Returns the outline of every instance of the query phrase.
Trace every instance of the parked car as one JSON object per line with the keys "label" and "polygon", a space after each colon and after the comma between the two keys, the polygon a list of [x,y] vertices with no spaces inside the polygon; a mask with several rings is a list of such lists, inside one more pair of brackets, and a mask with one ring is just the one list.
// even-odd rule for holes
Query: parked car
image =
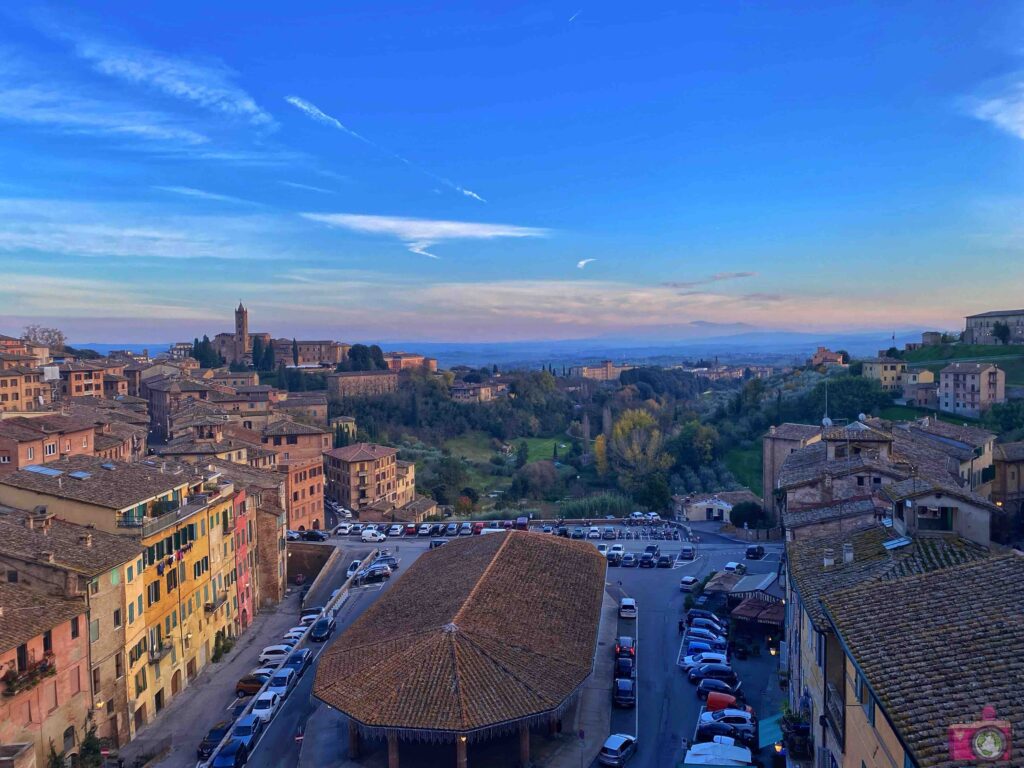
{"label": "parked car", "polygon": [[294,650],[288,657],[283,666],[294,670],[297,676],[301,676],[310,665],[313,657],[312,651],[307,648]]}
{"label": "parked car", "polygon": [[313,529],[314,530],[308,530],[303,533],[303,539],[307,541],[323,542],[328,540],[329,535],[326,531]]}
{"label": "parked car", "polygon": [[297,630],[292,630],[284,635],[284,640],[290,642],[294,642],[297,644],[300,639],[305,635],[307,628],[303,627],[301,631]]}
{"label": "parked car", "polygon": [[699,584],[699,580],[693,576],[683,576],[680,581],[680,591],[685,592],[691,592]]}
{"label": "parked car", "polygon": [[350,565],[346,572],[346,579],[353,577],[358,571],[361,565],[361,561],[356,558]]}
{"label": "parked car", "polygon": [[690,629],[704,629],[714,634],[724,637],[728,637],[728,628],[713,620],[701,618],[694,618],[690,624]]}
{"label": "parked car", "polygon": [[621,767],[635,754],[637,746],[637,740],[635,736],[624,734],[613,734],[608,737],[602,746],[597,758],[599,764],[608,766]]}
{"label": "parked car", "polygon": [[616,537],[616,532],[613,526],[604,526],[602,533],[602,538],[608,540],[614,540]]}
{"label": "parked car", "polygon": [[304,618],[308,616],[317,616],[323,612],[325,606],[319,605],[314,605],[302,609],[300,613],[300,617]]}
{"label": "parked car", "polygon": [[278,667],[287,657],[291,653],[292,647],[284,644],[278,644],[265,647],[261,652],[259,656],[259,660],[261,664],[270,664]]}
{"label": "parked car", "polygon": [[403,526],[398,524],[392,524],[388,529],[386,535],[395,537],[403,535],[404,530]]}
{"label": "parked car", "polygon": [[458,534],[461,536],[472,535],[473,531],[473,524],[467,521],[462,523],[459,527]]}
{"label": "parked car", "polygon": [[571,538],[574,539],[581,539],[585,538],[584,530],[580,527],[573,528]]}
{"label": "parked car", "polygon": [[601,539],[601,531],[599,527],[593,526],[588,529],[587,535],[587,539]]}
{"label": "parked car", "polygon": [[636,674],[636,668],[634,659],[627,657],[618,657],[614,660],[613,667],[613,678],[635,678]]}
{"label": "parked car", "polygon": [[661,555],[657,558],[657,562],[656,564],[658,568],[671,568],[673,564],[671,556],[665,555]]}
{"label": "parked car", "polygon": [[363,524],[355,523],[351,525],[349,531],[349,535],[355,536],[357,535],[361,535],[364,527]]}
{"label": "parked car", "polygon": [[637,618],[637,604],[634,598],[625,597],[620,600],[619,611],[620,618],[635,619]]}
{"label": "parked car", "polygon": [[240,741],[246,748],[248,752],[251,752],[253,747],[258,739],[263,730],[263,722],[259,717],[249,714],[241,717],[235,724],[232,734],[232,739]]}
{"label": "parked car", "polygon": [[656,564],[655,556],[649,552],[645,552],[640,555],[639,562],[639,568],[654,568]]}
{"label": "parked car", "polygon": [[610,553],[615,553],[621,556],[625,554],[624,546],[620,544],[612,544],[609,550]]}
{"label": "parked car", "polygon": [[391,569],[385,565],[374,565],[367,569],[360,577],[360,584],[380,583],[391,577]]}
{"label": "parked car", "polygon": [[696,608],[692,608],[687,611],[686,616],[687,623],[691,622],[693,619],[698,618],[710,619],[719,623],[720,625],[725,626],[726,624],[725,620],[720,617],[712,611]]}
{"label": "parked car", "polygon": [[746,548],[745,557],[746,559],[759,560],[765,556],[765,548],[761,545],[750,545]]}
{"label": "parked car", "polygon": [[689,670],[688,674],[688,678],[690,682],[695,684],[704,679],[709,678],[718,679],[733,685],[739,680],[734,670],[728,664],[710,663]]}
{"label": "parked car", "polygon": [[310,633],[309,639],[313,642],[324,642],[333,634],[336,624],[333,618],[324,617],[318,620],[314,625]]}
{"label": "parked car", "polygon": [[348,535],[352,526],[350,523],[341,523],[334,527],[333,531],[334,535]]}
{"label": "parked car", "polygon": [[613,684],[613,705],[621,707],[634,707],[636,704],[636,683],[634,679],[630,678],[616,678]]}
{"label": "parked car", "polygon": [[655,558],[660,557],[660,547],[656,544],[650,544],[645,547],[644,553],[649,553]]}
{"label": "parked car", "polygon": [[712,741],[719,737],[731,738],[740,746],[749,747],[754,745],[756,736],[744,728],[721,722],[713,722],[709,723],[699,723],[695,733],[695,739],[698,743]]}
{"label": "parked car", "polygon": [[630,552],[628,552],[623,555],[621,563],[621,567],[637,567],[639,561],[635,554]]}
{"label": "parked car", "polygon": [[633,658],[636,654],[636,647],[634,638],[630,636],[621,636],[616,639],[614,649],[615,657]]}
{"label": "parked car", "polygon": [[435,549],[444,545],[447,543],[447,539],[432,539],[429,544],[429,549]]}
{"label": "parked car", "polygon": [[430,531],[430,535],[435,536],[440,536],[444,535],[446,527],[443,523],[436,523],[431,525]]}
{"label": "parked car", "polygon": [[319,613],[315,614],[311,614],[302,616],[299,621],[301,624],[307,627],[312,626],[319,617]]}
{"label": "parked car", "polygon": [[688,628],[684,636],[691,640],[700,640],[713,645],[725,645],[727,641],[725,637],[716,633],[700,628]]}
{"label": "parked car", "polygon": [[731,685],[721,680],[710,678],[705,678],[698,683],[697,692],[698,699],[706,700],[711,693],[721,693],[738,698],[741,696],[740,690],[742,684]]}
{"label": "parked car", "polygon": [[386,535],[373,529],[364,531],[361,535],[361,541],[369,543],[379,543],[385,541],[387,537]]}
{"label": "parked car", "polygon": [[406,536],[417,536],[418,530],[416,523],[409,523],[404,526],[403,534]]}
{"label": "parked car", "polygon": [[703,641],[695,640],[687,643],[685,655],[688,656],[692,656],[700,653],[709,652],[722,653],[725,651],[718,651],[709,643]]}
{"label": "parked car", "polygon": [[741,575],[746,574],[746,566],[741,563],[732,561],[725,564],[724,571]]}
{"label": "parked car", "polygon": [[679,664],[685,671],[705,664],[717,663],[722,664],[727,664],[728,660],[725,654],[713,652],[701,652],[696,654],[685,656]]}
{"label": "parked car", "polygon": [[609,566],[614,567],[619,567],[622,563],[623,557],[621,553],[613,551],[609,551],[606,556]]}
{"label": "parked car", "polygon": [[208,760],[217,746],[224,738],[231,728],[231,723],[227,721],[221,721],[214,725],[200,743],[197,749],[197,758],[201,761]]}
{"label": "parked car", "polygon": [[431,535],[431,525],[427,523],[422,523],[419,527],[417,536],[427,536]]}
{"label": "parked car", "polygon": [[218,754],[211,764],[209,768],[240,768],[246,764],[248,757],[249,751],[246,745],[239,739],[232,739]]}
{"label": "parked car", "polygon": [[283,667],[274,674],[270,681],[267,691],[275,693],[283,699],[287,698],[291,691],[294,687],[298,676],[295,670],[289,667]]}
{"label": "parked car", "polygon": [[564,526],[558,526],[555,531],[555,535],[562,537],[569,537],[570,535],[568,527]]}
{"label": "parked car", "polygon": [[389,554],[381,554],[371,563],[371,567],[380,564],[387,565],[393,572],[399,568],[399,562],[397,558]]}
{"label": "parked car", "polygon": [[458,536],[459,524],[455,522],[447,524],[445,531],[445,536]]}
{"label": "parked car", "polygon": [[721,722],[735,726],[744,729],[748,729],[752,734],[757,726],[757,717],[751,712],[746,710],[733,707],[711,711],[706,711],[699,716],[698,725],[701,725],[713,722]]}
{"label": "parked car", "polygon": [[251,712],[262,720],[264,724],[268,723],[276,713],[281,703],[281,699],[279,695],[273,692],[268,691],[260,695],[253,703]]}
{"label": "parked car", "polygon": [[696,556],[696,548],[693,544],[684,543],[681,547],[680,552],[678,556],[680,560],[694,560]]}
{"label": "parked car", "polygon": [[243,697],[250,696],[259,692],[262,688],[264,684],[270,677],[270,675],[256,674],[250,674],[242,677],[236,683],[236,697]]}
{"label": "parked car", "polygon": [[608,545],[601,543],[596,546],[598,553],[606,556],[608,552]]}

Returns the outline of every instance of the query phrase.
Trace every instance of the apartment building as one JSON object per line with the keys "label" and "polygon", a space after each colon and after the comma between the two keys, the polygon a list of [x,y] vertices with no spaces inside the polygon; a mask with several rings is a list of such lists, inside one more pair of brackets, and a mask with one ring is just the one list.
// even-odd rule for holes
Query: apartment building
{"label": "apartment building", "polygon": [[[335,341],[327,340],[295,340],[283,338],[273,339],[274,359],[289,366],[295,365],[304,366],[329,366],[333,367],[347,359],[347,353],[349,346]],[[295,353],[297,347],[298,361],[295,360]]]}
{"label": "apartment building", "polygon": [[337,400],[352,397],[368,397],[384,395],[397,391],[398,387],[398,373],[391,371],[368,371],[364,372],[340,372],[327,375],[327,391],[329,400]]}
{"label": "apartment building", "polygon": [[400,508],[415,500],[415,466],[407,462],[397,462],[397,449],[370,443],[358,443],[325,452],[324,466],[326,474],[328,496],[345,508],[356,511],[379,502],[385,502]]}
{"label": "apartment building", "polygon": [[235,626],[235,634],[245,631],[255,615],[255,606],[259,606],[258,581],[255,574],[256,538],[256,530],[255,515],[250,513],[246,490],[236,488],[233,504],[233,546],[235,563],[233,577],[236,595],[234,608]]}
{"label": "apartment building", "polygon": [[285,398],[280,400],[274,406],[275,411],[294,419],[317,425],[326,425],[328,420],[328,400],[325,392],[289,392]]}
{"label": "apartment building", "polygon": [[43,370],[15,366],[13,367],[0,369],[0,413],[11,412],[29,412],[46,409],[52,403],[53,387],[45,381]]}
{"label": "apartment building", "polygon": [[1003,370],[990,363],[955,362],[943,368],[940,372],[938,395],[940,410],[969,418],[978,418],[993,405],[1005,402],[1005,374]]}
{"label": "apartment building", "polygon": [[[51,744],[72,764],[80,750],[86,719],[92,705],[89,694],[88,639],[84,598],[46,594],[22,584],[0,581],[0,665],[4,669],[3,680],[4,694],[0,699],[0,743],[23,755],[21,765],[48,766]],[[16,745],[32,745],[18,750]]]}
{"label": "apartment building", "polygon": [[260,436],[262,445],[277,452],[284,459],[321,459],[324,452],[331,447],[331,434],[324,429],[285,418],[280,418],[267,424],[261,431]]}
{"label": "apartment building", "polygon": [[155,376],[142,379],[140,385],[140,396],[146,400],[154,437],[159,440],[167,439],[171,434],[171,416],[191,400],[209,402],[216,391],[212,385],[182,376]]}
{"label": "apartment building", "polygon": [[570,369],[570,376],[606,382],[618,381],[622,372],[631,370],[635,367],[627,364],[618,365],[614,364],[613,361],[607,360],[598,365],[593,365],[575,366]]}
{"label": "apartment building", "polygon": [[55,414],[43,414],[31,417],[17,417],[0,420],[0,475],[16,471],[28,465],[42,465],[61,460],[64,456],[94,455],[96,430],[93,423],[82,418]]}
{"label": "apartment building", "polygon": [[812,367],[827,366],[835,366],[846,367],[847,362],[844,356],[841,352],[834,352],[823,346],[819,346],[813,355],[808,360],[808,365]]}
{"label": "apartment building", "polygon": [[1016,310],[995,310],[965,317],[965,330],[963,336],[964,343],[969,344],[991,345],[1001,343],[993,333],[996,323],[1005,323],[1010,329],[1010,344],[1024,344],[1024,309]]}
{"label": "apartment building", "polygon": [[994,461],[995,475],[991,493],[992,501],[1006,511],[1012,514],[1018,522],[1024,518],[1024,442],[997,444],[994,449]]}
{"label": "apartment building", "polygon": [[[230,540],[234,488],[215,472],[173,462],[149,461],[130,464],[77,456],[49,466],[21,470],[0,478],[0,503],[27,510],[42,505],[61,518],[104,531],[142,541],[142,589],[133,608],[128,606],[128,618],[143,615],[145,634],[128,652],[125,670],[130,679],[131,727],[136,730],[159,714],[173,697],[183,690],[213,656],[217,636],[232,632],[231,571],[235,565]],[[136,565],[134,579],[140,578]]]}
{"label": "apartment building", "polygon": [[877,381],[885,392],[897,392],[902,394],[904,381],[907,369],[906,362],[894,358],[880,357],[862,361],[862,377]]}
{"label": "apartment building", "polygon": [[142,547],[138,539],[113,534],[62,520],[42,506],[30,511],[0,506],[0,565],[7,583],[23,585],[44,594],[84,600],[85,608],[80,627],[81,636],[88,637],[87,662],[83,670],[83,687],[89,691],[98,736],[109,740],[115,746],[124,744],[134,736],[128,704],[130,695],[126,667],[128,653],[145,635],[145,620],[135,610],[138,598],[142,595],[141,564]]}
{"label": "apartment building", "polygon": [[938,384],[935,380],[935,374],[929,369],[907,369],[903,377],[902,396],[907,405],[926,408],[934,410],[938,410]]}
{"label": "apartment building", "polygon": [[59,390],[61,397],[66,398],[85,396],[104,397],[104,388],[103,383],[105,370],[103,366],[97,364],[78,362],[66,362],[58,366],[59,380]]}
{"label": "apartment building", "polygon": [[460,382],[455,382],[450,387],[449,391],[452,401],[460,404],[481,403],[489,402],[495,397],[492,389],[489,385]]}
{"label": "apartment building", "polygon": [[[1016,669],[1024,649],[1024,635],[1017,631],[979,632],[978,627],[990,626],[994,616],[1020,616],[1024,608],[1024,595],[1019,586],[1024,575],[1024,557],[1004,555],[907,576],[886,588],[885,610],[878,610],[878,584],[864,584],[824,596],[823,615],[833,638],[826,646],[825,662],[832,697],[825,713],[828,752],[835,764],[847,768],[869,765],[897,768],[937,768],[950,765],[1015,764],[1019,748],[1012,739],[1024,724]],[[975,744],[972,736],[984,726],[995,728],[1001,739]],[[952,653],[957,661],[945,674],[936,668],[936,660]],[[1001,744],[992,755],[981,748]]]}
{"label": "apartment building", "polygon": [[322,455],[314,458],[278,458],[278,469],[286,475],[286,505],[288,529],[301,531],[322,529],[324,525],[324,463]]}

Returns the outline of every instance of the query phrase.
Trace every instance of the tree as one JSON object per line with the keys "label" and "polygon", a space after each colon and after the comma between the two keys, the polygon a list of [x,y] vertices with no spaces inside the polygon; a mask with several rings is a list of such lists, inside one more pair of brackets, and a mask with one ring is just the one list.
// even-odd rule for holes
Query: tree
{"label": "tree", "polygon": [[655,472],[647,476],[637,495],[637,501],[642,505],[652,510],[661,510],[667,508],[671,499],[671,493],[667,479],[663,472]]}
{"label": "tree", "polygon": [[896,347],[892,345],[886,352],[885,356],[890,358],[897,359],[903,359],[904,353]]}
{"label": "tree", "polygon": [[66,338],[64,333],[56,328],[48,327],[37,324],[31,324],[24,327],[23,338],[31,343],[46,346],[53,350],[62,350],[66,345]]}
{"label": "tree", "polygon": [[594,447],[593,447],[595,467],[597,474],[601,477],[607,477],[609,467],[607,451],[607,438],[601,433],[594,441]]}
{"label": "tree", "polygon": [[529,447],[526,441],[520,441],[516,449],[516,466],[519,470],[527,464],[529,456]]}
{"label": "tree", "polygon": [[558,447],[557,440],[553,445],[553,455],[552,457],[553,461],[557,461],[559,457],[558,452]]}
{"label": "tree", "polygon": [[252,352],[253,368],[259,370],[263,364],[264,348],[262,337],[256,336],[253,341]]}
{"label": "tree", "polygon": [[97,729],[91,710],[87,715],[84,727],[84,731],[79,754],[79,765],[83,768],[101,768],[104,762],[101,750],[102,746],[101,741],[97,735]]}
{"label": "tree", "polygon": [[378,345],[373,345],[369,347],[371,362],[373,366],[370,370],[387,370],[388,366],[384,358],[382,349]]}
{"label": "tree", "polygon": [[996,321],[993,325],[992,330],[992,334],[994,338],[1004,345],[1010,344],[1011,332],[1010,326],[1006,322],[1000,321]]}
{"label": "tree", "polygon": [[663,450],[664,444],[662,435],[653,417],[649,412],[639,409],[631,409],[623,412],[613,427],[609,448],[610,460],[617,473],[619,482],[623,489],[635,494],[644,486],[650,474],[667,469],[671,464],[671,459]]}
{"label": "tree", "polygon": [[730,513],[730,520],[731,524],[738,528],[743,528],[745,523],[751,528],[763,527],[766,521],[766,517],[764,511],[761,506],[751,501],[745,501],[737,504],[733,507]]}
{"label": "tree", "polygon": [[848,351],[840,349],[842,350],[837,350],[836,354],[840,357],[840,362],[844,364],[849,364],[851,357]]}
{"label": "tree", "polygon": [[667,447],[679,466],[687,466],[695,470],[700,466],[713,462],[718,453],[719,435],[714,426],[702,424],[695,418],[682,425],[681,429],[669,442]]}
{"label": "tree", "polygon": [[476,505],[479,501],[480,496],[478,490],[468,486],[461,490],[460,495],[469,499],[472,505]]}
{"label": "tree", "polygon": [[299,364],[299,349],[296,338],[293,338],[292,343],[292,352],[293,364],[297,367]]}
{"label": "tree", "polygon": [[267,345],[264,351],[262,366],[262,370],[267,371],[273,371],[275,367],[275,356],[273,342]]}

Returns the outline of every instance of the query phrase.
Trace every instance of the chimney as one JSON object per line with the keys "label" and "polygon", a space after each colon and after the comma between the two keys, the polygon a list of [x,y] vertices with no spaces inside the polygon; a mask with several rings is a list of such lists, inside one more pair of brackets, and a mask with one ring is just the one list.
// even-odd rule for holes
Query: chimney
{"label": "chimney", "polygon": [[823,564],[826,569],[835,566],[835,554],[833,548],[826,548],[824,551]]}
{"label": "chimney", "polygon": [[843,559],[844,563],[852,563],[854,560],[854,551],[852,543],[843,543]]}
{"label": "chimney", "polygon": [[92,533],[86,533],[78,537],[79,544],[87,548],[92,548]]}
{"label": "chimney", "polygon": [[769,430],[769,434],[773,436],[776,434],[776,427],[775,425],[771,425]]}
{"label": "chimney", "polygon": [[47,563],[54,563],[54,553],[51,551],[41,551],[39,554],[39,558],[43,561]]}

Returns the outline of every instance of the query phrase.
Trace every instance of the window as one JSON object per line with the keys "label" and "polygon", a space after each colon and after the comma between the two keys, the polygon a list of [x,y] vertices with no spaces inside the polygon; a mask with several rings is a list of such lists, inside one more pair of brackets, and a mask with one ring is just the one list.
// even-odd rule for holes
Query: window
{"label": "window", "polygon": [[136,613],[141,619],[143,611],[143,599],[140,594],[137,599],[137,608]]}
{"label": "window", "polygon": [[128,604],[128,623],[130,624],[134,622],[135,618],[135,605],[134,601]]}
{"label": "window", "polygon": [[816,642],[815,647],[816,660],[819,667],[824,669],[825,651],[825,635],[820,632],[816,632],[815,637]]}
{"label": "window", "polygon": [[133,581],[134,573],[134,568],[132,565],[128,565],[126,571],[126,579],[129,584]]}
{"label": "window", "polygon": [[18,570],[7,570],[7,581],[10,583],[18,583]]}
{"label": "window", "polygon": [[142,692],[146,690],[147,685],[146,674],[146,668],[142,667],[135,675],[135,681],[136,697],[138,697]]}
{"label": "window", "polygon": [[92,679],[93,691],[94,693],[99,691],[101,687],[101,672],[100,667],[96,666],[92,671]]}
{"label": "window", "polygon": [[27,458],[30,460],[34,459],[34,447],[29,446],[27,450]]}
{"label": "window", "polygon": [[44,445],[44,456],[51,456],[55,455],[57,451],[57,447],[56,443],[49,443]]}
{"label": "window", "polygon": [[115,664],[115,677],[120,678],[124,676],[124,672],[123,655],[119,652],[114,656]]}
{"label": "window", "polygon": [[73,617],[71,620],[71,638],[74,639],[78,638],[80,633],[79,628],[79,617]]}
{"label": "window", "polygon": [[90,642],[96,642],[99,638],[99,619],[95,619],[90,622]]}
{"label": "window", "polygon": [[159,602],[160,598],[160,581],[155,581],[147,587],[147,603],[150,607],[155,603]]}
{"label": "window", "polygon": [[89,588],[90,595],[94,595],[98,594],[99,588],[99,583],[97,579],[94,579],[90,581]]}
{"label": "window", "polygon": [[118,585],[120,582],[120,569],[115,569],[110,572],[110,581],[112,585]]}
{"label": "window", "polygon": [[52,636],[52,630],[48,630],[43,633],[43,649],[44,653],[52,653],[53,649]]}
{"label": "window", "polygon": [[113,619],[114,627],[117,628],[122,626],[122,613],[120,609],[115,609],[113,615]]}

